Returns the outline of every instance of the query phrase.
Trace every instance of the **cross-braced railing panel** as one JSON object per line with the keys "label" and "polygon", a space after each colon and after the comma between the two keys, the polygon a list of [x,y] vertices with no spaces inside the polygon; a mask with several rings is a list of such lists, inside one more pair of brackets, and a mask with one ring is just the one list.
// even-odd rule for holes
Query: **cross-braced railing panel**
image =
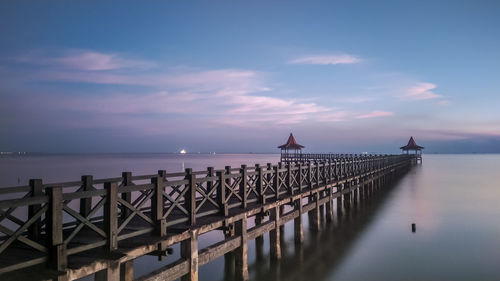
{"label": "cross-braced railing panel", "polygon": [[220,204],[216,200],[216,192],[219,187],[220,181],[215,177],[204,177],[196,180],[195,184],[196,188],[196,200],[195,213],[204,213],[209,212],[220,209]]}
{"label": "cross-braced railing panel", "polygon": [[183,180],[169,181],[165,182],[166,189],[163,194],[163,198],[165,199],[164,204],[165,211],[162,217],[166,219],[168,223],[168,217],[170,216],[175,217],[184,216],[187,218],[189,214],[188,210],[185,208],[184,203],[186,194],[189,190],[189,186],[185,186],[188,184],[188,180]]}

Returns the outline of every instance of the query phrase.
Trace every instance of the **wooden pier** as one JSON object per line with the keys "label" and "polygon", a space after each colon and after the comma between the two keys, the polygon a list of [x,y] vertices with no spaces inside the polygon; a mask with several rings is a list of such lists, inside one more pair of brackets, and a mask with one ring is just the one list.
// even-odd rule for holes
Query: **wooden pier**
{"label": "wooden pier", "polygon": [[[171,246],[180,244],[181,259],[139,278],[138,280],[198,280],[198,267],[228,253],[233,257],[236,279],[248,280],[247,246],[249,240],[256,239],[256,246],[262,248],[264,234],[269,233],[271,260],[281,259],[280,237],[285,223],[293,220],[295,243],[300,244],[304,240],[302,214],[308,213],[310,231],[321,231],[320,217],[325,216],[327,221],[332,221],[335,214],[357,201],[368,197],[394,179],[405,173],[414,163],[412,155],[343,155],[321,154],[323,158],[313,157],[296,162],[289,161],[275,165],[230,167],[218,171],[210,167],[204,171],[193,171],[189,169],[180,173],[167,173],[161,170],[151,175],[133,176],[129,171],[116,178],[95,179],[91,176],[82,176],[79,181],[47,184],[38,179],[30,180],[29,186],[0,188],[0,280],[73,280],[95,273],[95,280],[133,280],[134,259],[147,255],[155,255],[161,258],[167,257]],[[202,249],[198,248],[198,236],[213,231],[224,231],[223,240]],[[255,226],[248,228],[249,219],[255,220]]]}

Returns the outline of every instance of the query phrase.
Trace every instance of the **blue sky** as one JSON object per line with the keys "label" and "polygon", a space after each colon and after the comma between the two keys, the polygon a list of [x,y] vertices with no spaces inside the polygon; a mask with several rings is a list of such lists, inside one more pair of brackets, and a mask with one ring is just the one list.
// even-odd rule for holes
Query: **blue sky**
{"label": "blue sky", "polygon": [[190,151],[245,152],[273,152],[292,132],[308,151],[331,152],[393,152],[412,135],[430,151],[453,152],[500,152],[500,31],[500,1],[165,1],[143,3],[131,2],[66,1],[46,3],[31,1],[1,1],[0,13],[0,151],[74,152],[170,152],[185,148]]}

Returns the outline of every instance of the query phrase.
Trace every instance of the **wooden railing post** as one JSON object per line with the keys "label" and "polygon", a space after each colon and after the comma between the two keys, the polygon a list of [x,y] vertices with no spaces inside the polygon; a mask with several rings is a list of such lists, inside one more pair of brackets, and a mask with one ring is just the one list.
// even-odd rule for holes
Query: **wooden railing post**
{"label": "wooden railing post", "polygon": [[264,171],[264,167],[259,167],[261,166],[256,165],[257,177],[257,189],[259,198],[258,202],[262,204],[265,204],[266,199],[265,194],[263,183]]}
{"label": "wooden railing post", "polygon": [[242,199],[242,208],[246,208],[247,206],[247,193],[248,195],[247,188],[247,182],[248,178],[247,171],[247,166],[245,165],[241,165],[240,172],[241,176],[241,180],[239,188],[239,194]]}
{"label": "wooden railing post", "polygon": [[224,216],[228,216],[228,207],[226,201],[226,187],[225,172],[219,171],[217,171],[217,176],[219,181],[219,185],[217,187],[217,201],[220,207],[220,214]]}
{"label": "wooden railing post", "polygon": [[159,175],[158,176],[151,178],[151,182],[154,186],[153,193],[151,200],[151,213],[152,219],[155,224],[154,226],[155,230],[154,229],[155,234],[162,237],[166,236],[166,220],[163,216],[164,206],[163,194],[164,190],[163,180],[163,176]]}
{"label": "wooden railing post", "polygon": [[302,167],[302,162],[299,162],[298,167],[298,178],[299,190],[299,194],[303,193],[302,192],[303,175],[302,172],[303,168]]}
{"label": "wooden railing post", "polygon": [[[215,171],[214,167],[208,167],[207,170],[207,176],[210,177],[214,177],[215,175]],[[210,181],[207,181],[207,191],[209,194],[212,189],[213,189],[213,185],[214,185],[212,180],[208,180]]]}
{"label": "wooden railing post", "polygon": [[188,224],[193,226],[196,222],[196,176],[192,173],[192,169],[190,168],[186,168],[185,171],[185,179],[189,182],[184,187],[189,189],[188,190],[185,194],[185,203],[186,209],[188,212]]}
{"label": "wooden railing post", "polygon": [[67,254],[65,245],[63,241],[63,207],[62,186],[55,186],[53,187],[46,188],[46,192],[49,199],[49,207],[46,216],[46,237],[47,247],[49,250],[49,267],[54,270],[63,271],[67,269]]}
{"label": "wooden railing post", "polygon": [[[80,213],[83,217],[87,217],[91,210],[92,198],[90,197],[86,197],[88,198],[81,198],[80,201]],[[89,191],[93,190],[93,176],[89,175],[85,175],[81,177],[82,185],[82,191]]]}
{"label": "wooden railing post", "polygon": [[117,183],[113,182],[107,182],[103,185],[106,191],[106,199],[104,209],[104,226],[107,238],[106,251],[115,251],[118,247],[118,235],[117,231],[118,225],[118,217],[117,204],[118,190]]}
{"label": "wooden railing post", "polygon": [[312,180],[312,164],[310,160],[308,163],[308,179],[309,189],[312,189],[313,185]]}
{"label": "wooden railing post", "polygon": [[[128,186],[132,185],[132,173],[130,172],[122,172],[122,186]],[[130,209],[123,205],[121,207],[121,218],[124,219],[128,217],[132,212]],[[132,196],[131,192],[123,192],[125,193],[121,193],[121,198],[128,203],[132,203]]]}
{"label": "wooden railing post", "polygon": [[319,162],[314,163],[316,164],[316,187],[319,187],[321,184],[320,172],[319,168],[320,170]]}
{"label": "wooden railing post", "polygon": [[280,165],[278,165],[274,167],[274,181],[273,183],[275,191],[275,199],[277,200],[279,199],[279,195],[280,179],[280,175],[279,168],[280,170]]}
{"label": "wooden railing post", "polygon": [[292,178],[293,178],[291,166],[292,166],[292,162],[288,162],[286,168],[287,166],[287,186],[289,189],[289,194],[293,195],[294,193],[294,188],[292,182]]}
{"label": "wooden railing post", "polygon": [[[30,179],[29,183],[31,196],[32,197],[44,196],[43,190],[42,179]],[[28,238],[34,241],[39,241],[40,237],[41,227],[41,218],[38,218],[34,223],[29,226],[28,231]],[[28,208],[28,218],[32,218],[41,208],[40,203],[35,205],[30,205]]]}

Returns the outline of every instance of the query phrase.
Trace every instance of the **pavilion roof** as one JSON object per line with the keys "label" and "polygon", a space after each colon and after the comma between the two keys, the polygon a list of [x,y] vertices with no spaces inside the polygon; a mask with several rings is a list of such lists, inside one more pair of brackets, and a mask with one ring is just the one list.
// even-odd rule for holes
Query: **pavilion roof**
{"label": "pavilion roof", "polygon": [[400,149],[405,150],[419,150],[424,149],[424,147],[417,145],[413,137],[412,136],[409,140],[407,145],[405,146],[400,147]]}
{"label": "pavilion roof", "polygon": [[297,143],[292,133],[290,133],[290,135],[286,143],[282,145],[278,146],[278,148],[283,149],[301,149],[305,147]]}

